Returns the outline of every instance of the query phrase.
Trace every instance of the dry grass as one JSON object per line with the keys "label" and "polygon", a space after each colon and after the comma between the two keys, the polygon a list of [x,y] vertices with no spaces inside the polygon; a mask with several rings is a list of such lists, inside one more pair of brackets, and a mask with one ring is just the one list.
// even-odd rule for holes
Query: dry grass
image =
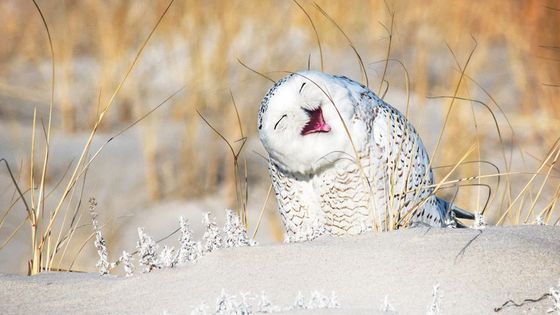
{"label": "dry grass", "polygon": [[[60,255],[64,255],[76,228],[76,219],[81,203],[81,196],[71,221],[66,229],[67,217],[70,211],[71,200],[77,190],[78,181],[82,178],[84,179],[91,164],[101,152],[105,146],[104,144],[90,156],[90,150],[93,138],[105,116],[109,111],[116,97],[136,64],[146,45],[170,7],[173,1],[171,1],[140,47],[129,68],[98,116],[69,179],[62,193],[62,197],[56,202],[56,206],[51,209],[45,209],[46,178],[48,170],[52,121],[52,115],[54,104],[55,82],[55,55],[50,31],[42,11],[37,2],[33,1],[35,7],[40,16],[47,34],[51,55],[51,101],[49,105],[49,111],[47,125],[41,124],[44,138],[44,154],[41,160],[41,171],[39,183],[36,188],[34,181],[34,162],[37,124],[36,111],[34,111],[32,130],[30,174],[30,191],[29,198],[23,195],[18,183],[12,175],[11,179],[27,212],[27,217],[31,230],[31,243],[32,253],[31,258],[28,262],[28,274],[33,275],[45,270],[60,270],[54,262]],[[58,222],[62,222],[57,238],[54,228]],[[122,133],[122,131],[109,139],[106,144]],[[11,175],[12,173],[6,161],[6,167]],[[25,200],[30,199],[30,204]],[[66,230],[63,237],[64,227]]]}
{"label": "dry grass", "polygon": [[[145,181],[151,199],[188,198],[222,194],[244,214],[243,222],[255,226],[255,234],[262,220],[272,221],[261,213],[274,206],[262,192],[262,212],[251,221],[247,213],[248,194],[257,186],[268,187],[266,173],[252,174],[251,161],[260,160],[252,151],[242,150],[246,138],[254,138],[256,130],[254,122],[259,101],[271,82],[247,69],[236,60],[274,80],[285,73],[311,67],[360,79],[408,115],[428,145],[439,182],[434,188],[466,209],[482,211],[491,223],[508,224],[534,223],[538,218],[549,224],[559,224],[560,172],[556,162],[560,154],[559,57],[560,34],[556,31],[560,15],[547,0],[523,3],[496,1],[481,3],[458,2],[451,6],[441,0],[414,5],[406,1],[299,2],[257,1],[183,1],[174,4],[147,47],[142,46],[168,1],[93,1],[63,2],[39,1],[45,23],[36,15],[33,3],[12,0],[0,3],[0,32],[10,44],[0,46],[0,118],[10,124],[16,139],[31,125],[31,147],[22,147],[26,161],[10,161],[13,180],[20,185],[0,214],[1,249],[29,223],[32,236],[31,273],[62,267],[63,255],[74,256],[81,252],[65,254],[80,222],[80,208],[87,171],[103,148],[90,153],[92,139],[98,131],[119,135],[145,117],[162,98],[167,106],[141,124]],[[88,134],[83,150],[61,179],[49,172],[49,150],[52,134],[83,134]],[[161,130],[169,124],[180,125],[180,159],[160,154]],[[29,216],[12,227],[4,223],[19,208],[25,208]],[[52,209],[43,208],[52,190],[62,196]],[[205,122],[225,140],[232,153],[206,129]],[[52,41],[46,41],[45,24],[49,27]],[[479,43],[473,54],[471,36]],[[51,53],[55,68],[50,69]],[[201,120],[197,109],[205,114]]]}

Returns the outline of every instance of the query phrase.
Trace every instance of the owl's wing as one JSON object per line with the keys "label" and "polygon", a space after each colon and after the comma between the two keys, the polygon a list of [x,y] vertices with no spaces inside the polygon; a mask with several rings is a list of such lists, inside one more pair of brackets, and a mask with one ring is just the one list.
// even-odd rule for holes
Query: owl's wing
{"label": "owl's wing", "polygon": [[[433,184],[433,176],[430,166],[428,154],[416,130],[403,114],[382,100],[366,87],[347,78],[350,95],[355,99],[355,119],[364,123],[367,128],[369,142],[367,146],[369,150],[369,160],[365,164],[370,165],[368,176],[371,180],[370,184],[374,189],[374,207],[385,211],[377,211],[379,222],[387,222],[390,213],[403,215],[417,208],[414,212],[419,219],[432,223],[443,221],[444,211],[437,202],[437,197],[432,195],[433,189],[425,187]],[[426,204],[419,208],[417,204]]]}
{"label": "owl's wing", "polygon": [[[433,176],[429,166],[429,161],[428,154],[418,134],[414,128],[400,112],[383,102],[378,107],[378,113],[374,124],[373,135],[376,145],[385,148],[382,153],[388,165],[387,165],[390,176],[389,183],[395,186],[395,193],[404,193],[409,190],[420,188],[433,184]],[[406,194],[409,198],[405,198],[406,206],[414,194]],[[420,196],[424,195],[424,189],[416,194]]]}
{"label": "owl's wing", "polygon": [[269,170],[278,205],[279,211],[287,232],[286,241],[301,241],[313,239],[324,233],[324,215],[320,208],[319,202],[310,179],[304,177],[300,178],[285,174],[274,162],[269,161]]}

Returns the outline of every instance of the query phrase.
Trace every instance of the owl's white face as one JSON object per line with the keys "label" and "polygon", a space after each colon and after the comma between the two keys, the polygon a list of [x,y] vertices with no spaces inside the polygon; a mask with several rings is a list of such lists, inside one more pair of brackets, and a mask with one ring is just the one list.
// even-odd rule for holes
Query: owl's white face
{"label": "owl's white face", "polygon": [[327,74],[319,72],[306,71],[293,74],[272,88],[263,101],[259,123],[259,135],[262,143],[274,162],[287,172],[310,175],[342,158],[350,158],[354,156],[350,140],[344,127],[343,120],[352,135],[358,126],[352,125],[351,120],[355,110],[348,90],[339,79]]}

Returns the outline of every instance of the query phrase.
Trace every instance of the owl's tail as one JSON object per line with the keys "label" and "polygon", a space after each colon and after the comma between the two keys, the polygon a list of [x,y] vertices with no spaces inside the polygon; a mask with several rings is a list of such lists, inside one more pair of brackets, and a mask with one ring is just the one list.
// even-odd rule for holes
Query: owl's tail
{"label": "owl's tail", "polygon": [[438,197],[439,203],[444,205],[446,221],[450,221],[455,223],[457,227],[464,228],[468,227],[456,219],[461,219],[474,220],[476,216],[472,213],[456,206],[456,205],[450,203]]}

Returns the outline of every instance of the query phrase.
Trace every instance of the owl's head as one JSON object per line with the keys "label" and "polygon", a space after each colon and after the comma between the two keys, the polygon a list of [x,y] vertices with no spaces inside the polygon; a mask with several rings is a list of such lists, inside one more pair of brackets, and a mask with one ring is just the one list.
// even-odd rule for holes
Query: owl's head
{"label": "owl's head", "polygon": [[260,139],[271,158],[276,164],[287,172],[307,175],[312,174],[342,158],[353,156],[353,150],[344,123],[352,134],[356,128],[350,123],[354,112],[353,98],[344,80],[322,72],[306,71],[291,74],[277,82],[268,92],[261,103],[258,125]]}

